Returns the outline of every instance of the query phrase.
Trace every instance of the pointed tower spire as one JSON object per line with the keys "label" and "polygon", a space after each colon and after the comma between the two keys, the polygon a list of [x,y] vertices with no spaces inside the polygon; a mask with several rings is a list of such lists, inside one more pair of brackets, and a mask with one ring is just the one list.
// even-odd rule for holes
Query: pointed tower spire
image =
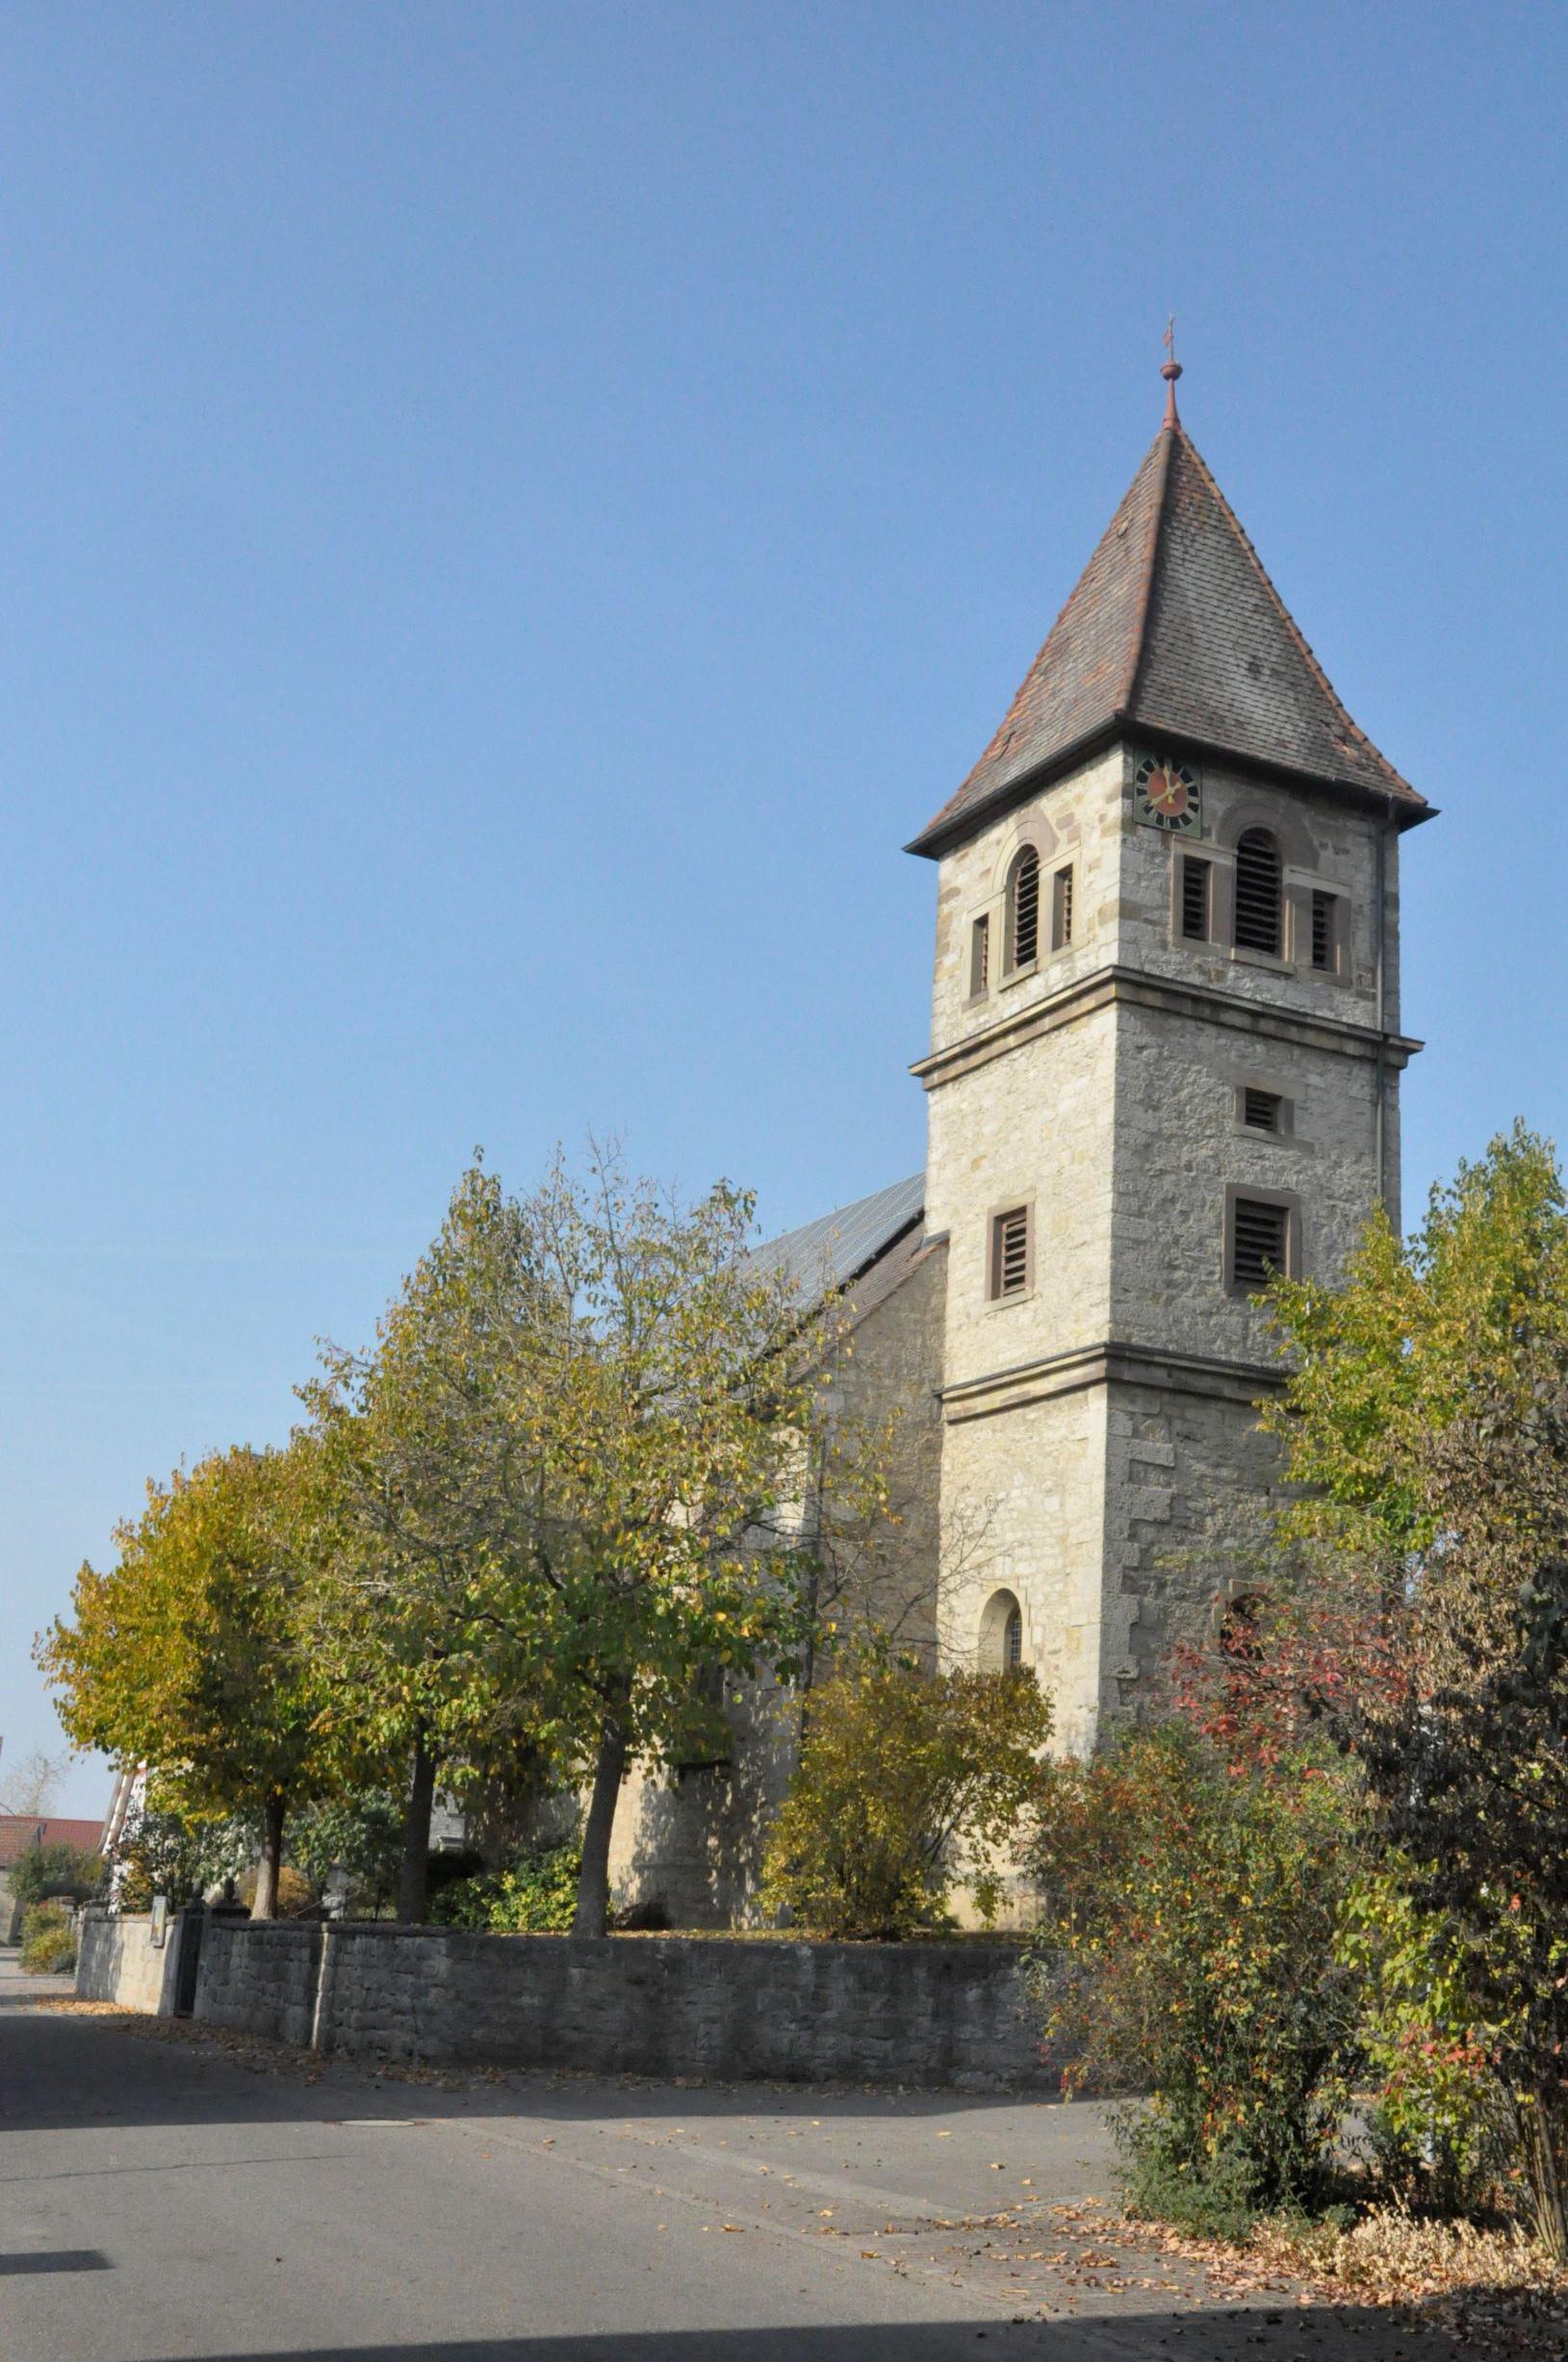
{"label": "pointed tower spire", "polygon": [[1397,809],[1404,825],[1428,816],[1431,809],[1361,731],[1344,707],[1177,416],[1174,392],[1180,366],[1171,354],[1161,370],[1169,391],[1165,420],[1117,512],[986,751],[963,786],[908,849],[935,857],[995,811],[1122,732],[1156,733],[1197,751],[1251,762],[1341,791],[1373,795],[1383,809]]}
{"label": "pointed tower spire", "polygon": [[1165,429],[1180,433],[1181,425],[1177,409],[1175,389],[1177,381],[1183,372],[1182,366],[1176,358],[1174,350],[1174,313],[1169,316],[1167,328],[1162,342],[1168,356],[1161,369],[1161,374],[1167,384],[1167,398],[1163,424]]}

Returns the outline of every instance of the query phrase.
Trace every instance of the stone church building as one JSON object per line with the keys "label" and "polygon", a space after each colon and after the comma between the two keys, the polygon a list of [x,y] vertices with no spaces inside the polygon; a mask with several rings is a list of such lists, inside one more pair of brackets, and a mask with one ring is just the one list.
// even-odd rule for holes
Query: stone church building
{"label": "stone church building", "polygon": [[[1278,1467],[1253,1407],[1278,1376],[1255,1294],[1272,1269],[1333,1279],[1379,1197],[1399,1216],[1399,1075],[1417,1046],[1399,1025],[1399,838],[1433,811],[1349,716],[1178,418],[1171,361],[1164,424],[989,746],[962,786],[906,848],[937,868],[931,1046],[913,1067],[928,1098],[926,1169],[773,1245],[810,1283],[847,1292],[857,1326],[853,1384],[903,1411],[907,1505],[900,1529],[908,1640],[945,1661],[1031,1664],[1053,1702],[1059,1744],[1086,1752],[1111,1721],[1156,1703],[1176,1643],[1203,1637],[1262,1564]],[[732,1759],[640,1782],[622,1803],[615,1869],[619,1896],[692,1925],[745,1916],[762,1829],[789,1772],[799,1710],[737,1705]]]}

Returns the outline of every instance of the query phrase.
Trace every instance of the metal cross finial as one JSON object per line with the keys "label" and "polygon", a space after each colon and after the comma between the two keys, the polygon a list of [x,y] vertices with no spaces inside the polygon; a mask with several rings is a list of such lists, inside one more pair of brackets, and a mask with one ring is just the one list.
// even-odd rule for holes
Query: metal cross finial
{"label": "metal cross finial", "polygon": [[1182,373],[1182,366],[1174,357],[1174,313],[1169,316],[1167,328],[1162,343],[1169,357],[1162,366],[1161,373],[1168,386],[1167,402],[1163,425],[1179,432],[1180,425],[1175,398],[1175,382]]}

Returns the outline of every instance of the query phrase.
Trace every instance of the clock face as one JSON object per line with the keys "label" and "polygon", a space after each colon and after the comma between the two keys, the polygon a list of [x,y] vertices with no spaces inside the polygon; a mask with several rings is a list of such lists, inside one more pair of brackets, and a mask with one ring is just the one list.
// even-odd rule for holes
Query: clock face
{"label": "clock face", "polygon": [[1139,757],[1134,775],[1136,818],[1140,823],[1180,834],[1195,835],[1201,834],[1201,784],[1199,775],[1193,766],[1175,757],[1145,752]]}

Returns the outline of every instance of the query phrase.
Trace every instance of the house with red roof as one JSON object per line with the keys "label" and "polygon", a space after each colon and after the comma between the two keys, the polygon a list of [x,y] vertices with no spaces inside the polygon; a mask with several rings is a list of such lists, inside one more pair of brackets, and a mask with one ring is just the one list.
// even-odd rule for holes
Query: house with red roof
{"label": "house with red roof", "polygon": [[101,1851],[104,1838],[104,1821],[39,1815],[0,1815],[0,1943],[15,1942],[20,1921],[20,1905],[12,1897],[10,1872],[29,1850],[62,1844],[88,1851]]}

